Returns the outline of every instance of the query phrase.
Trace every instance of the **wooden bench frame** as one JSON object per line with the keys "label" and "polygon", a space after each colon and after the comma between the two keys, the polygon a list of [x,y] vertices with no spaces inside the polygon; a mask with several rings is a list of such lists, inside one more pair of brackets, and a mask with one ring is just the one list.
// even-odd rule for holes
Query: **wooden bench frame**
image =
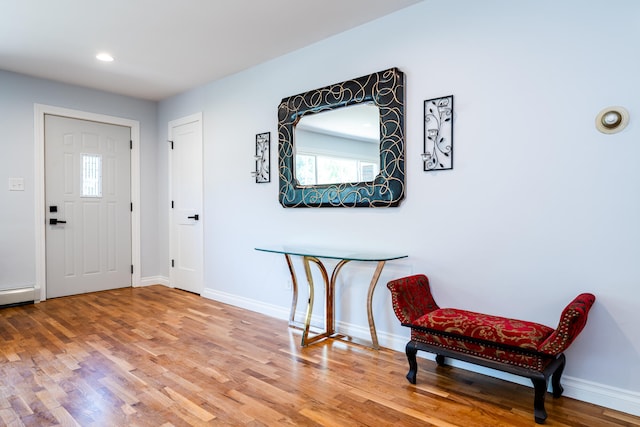
{"label": "wooden bench frame", "polygon": [[440,366],[446,366],[445,359],[447,357],[528,378],[532,381],[535,390],[534,399],[534,418],[536,423],[543,424],[547,417],[545,406],[545,398],[550,376],[552,387],[552,397],[559,398],[564,390],[560,382],[566,361],[565,355],[562,353],[541,372],[490,360],[475,356],[412,340],[406,344],[406,353],[409,364],[409,371],[406,377],[411,384],[417,384],[417,351],[420,350],[436,354],[436,363]]}

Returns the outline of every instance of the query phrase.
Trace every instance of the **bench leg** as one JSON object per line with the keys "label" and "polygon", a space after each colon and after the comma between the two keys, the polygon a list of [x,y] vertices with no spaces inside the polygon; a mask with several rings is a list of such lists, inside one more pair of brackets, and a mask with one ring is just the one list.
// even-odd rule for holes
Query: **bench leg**
{"label": "bench leg", "polygon": [[411,384],[416,384],[417,368],[417,362],[416,358],[417,350],[416,346],[411,341],[406,344],[406,353],[409,365],[409,371],[406,377]]}
{"label": "bench leg", "polygon": [[534,403],[534,414],[535,422],[539,424],[544,424],[547,417],[547,414],[544,405],[545,397],[547,389],[547,383],[546,379],[532,379],[533,384],[535,392]]}
{"label": "bench leg", "polygon": [[561,377],[565,366],[566,360],[565,355],[561,354],[558,359],[560,360],[560,364],[553,374],[552,377],[552,389],[554,398],[559,398],[563,392],[563,388],[560,382]]}

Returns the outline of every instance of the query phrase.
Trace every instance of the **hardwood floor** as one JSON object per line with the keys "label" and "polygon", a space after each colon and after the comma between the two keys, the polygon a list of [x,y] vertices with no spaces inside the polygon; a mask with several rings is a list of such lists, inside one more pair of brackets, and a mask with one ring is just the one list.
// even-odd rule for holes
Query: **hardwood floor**
{"label": "hardwood floor", "polygon": [[[300,333],[287,328],[286,322],[161,286],[144,288],[126,289],[55,299],[34,305],[0,309],[0,424],[11,426],[169,426],[212,425],[380,426],[391,425],[416,426],[533,426],[533,389],[453,368],[439,368],[434,362],[419,359],[418,385],[412,386],[404,379],[408,367],[404,353],[387,350],[378,351],[333,339],[304,348],[299,347]],[[548,426],[640,426],[640,418],[566,398],[555,399],[547,395]]]}

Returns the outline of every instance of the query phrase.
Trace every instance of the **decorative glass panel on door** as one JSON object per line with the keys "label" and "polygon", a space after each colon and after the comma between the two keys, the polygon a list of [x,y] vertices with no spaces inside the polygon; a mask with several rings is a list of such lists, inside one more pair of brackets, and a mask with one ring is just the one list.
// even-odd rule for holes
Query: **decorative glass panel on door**
{"label": "decorative glass panel on door", "polygon": [[81,154],[82,162],[82,186],[81,197],[102,197],[102,156],[95,154]]}

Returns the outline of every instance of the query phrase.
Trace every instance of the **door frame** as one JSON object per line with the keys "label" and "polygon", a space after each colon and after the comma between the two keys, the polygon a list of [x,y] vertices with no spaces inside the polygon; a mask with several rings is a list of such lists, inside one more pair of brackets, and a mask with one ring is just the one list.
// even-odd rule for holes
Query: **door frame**
{"label": "door frame", "polygon": [[140,125],[139,121],[124,118],[41,104],[34,104],[34,130],[35,152],[34,182],[35,204],[35,238],[36,260],[36,276],[35,293],[36,301],[46,301],[46,216],[45,209],[46,205],[45,168],[45,131],[44,120],[46,114],[61,116],[75,119],[91,121],[122,126],[130,128],[132,145],[131,152],[131,200],[133,207],[131,214],[131,241],[132,249],[131,253],[133,266],[132,286],[137,287],[141,285],[141,262],[140,245],[141,239],[140,216]]}
{"label": "door frame", "polygon": [[[173,137],[173,128],[193,122],[197,122],[199,125],[201,147],[204,152],[203,116],[203,112],[198,112],[187,116],[169,121],[167,133],[168,141],[172,143]],[[170,259],[175,247],[172,230],[174,213],[169,203],[169,253]],[[171,153],[171,143],[168,146],[168,169],[169,173],[168,194],[170,201],[173,194],[171,175],[173,171],[173,161]],[[204,221],[202,227],[202,240],[203,244],[201,257],[202,256],[201,286],[202,288],[200,294],[204,293]],[[202,190],[200,195],[202,210],[202,215],[204,218],[204,170],[203,168],[202,185]],[[173,268],[169,267],[169,286],[175,288]]]}

